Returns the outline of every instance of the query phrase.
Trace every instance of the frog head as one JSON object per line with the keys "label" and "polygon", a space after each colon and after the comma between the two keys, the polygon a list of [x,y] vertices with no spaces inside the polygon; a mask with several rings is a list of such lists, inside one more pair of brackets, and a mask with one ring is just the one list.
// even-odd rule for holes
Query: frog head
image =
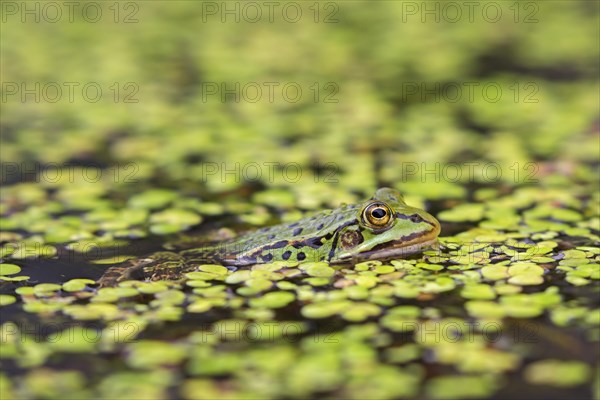
{"label": "frog head", "polygon": [[342,262],[346,260],[385,258],[388,257],[400,257],[417,252],[430,245],[435,243],[440,232],[440,225],[436,218],[425,211],[406,204],[403,197],[397,190],[389,188],[382,188],[377,190],[373,197],[360,206],[356,215],[358,223],[343,227],[338,233],[338,242],[332,262]]}

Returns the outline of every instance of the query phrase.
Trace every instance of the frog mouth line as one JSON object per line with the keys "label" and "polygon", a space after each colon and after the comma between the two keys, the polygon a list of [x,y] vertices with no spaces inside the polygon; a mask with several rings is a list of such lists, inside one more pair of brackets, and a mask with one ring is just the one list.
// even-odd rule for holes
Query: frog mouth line
{"label": "frog mouth line", "polygon": [[389,242],[385,244],[385,248],[375,249],[362,253],[348,256],[340,258],[339,262],[347,262],[351,260],[366,260],[387,258],[400,256],[401,257],[414,254],[421,252],[425,248],[434,245],[437,241],[437,235],[427,240],[420,240],[416,239],[408,242],[400,240]]}
{"label": "frog mouth line", "polygon": [[399,246],[394,243],[390,246],[385,249],[363,253],[358,255],[358,257],[363,257],[366,259],[377,259],[390,257],[395,256],[405,256],[410,255],[421,252],[425,248],[431,246],[437,242],[437,237],[433,237],[435,238],[425,241],[419,241],[412,243],[403,243]]}

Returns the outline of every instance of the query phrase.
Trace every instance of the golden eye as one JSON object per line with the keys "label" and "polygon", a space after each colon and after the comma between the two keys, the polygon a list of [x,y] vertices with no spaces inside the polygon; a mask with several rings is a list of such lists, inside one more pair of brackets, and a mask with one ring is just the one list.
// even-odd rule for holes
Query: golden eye
{"label": "golden eye", "polygon": [[384,227],[388,225],[392,219],[392,211],[385,203],[377,202],[369,205],[364,209],[363,214],[363,219],[367,224],[374,228],[380,228]]}

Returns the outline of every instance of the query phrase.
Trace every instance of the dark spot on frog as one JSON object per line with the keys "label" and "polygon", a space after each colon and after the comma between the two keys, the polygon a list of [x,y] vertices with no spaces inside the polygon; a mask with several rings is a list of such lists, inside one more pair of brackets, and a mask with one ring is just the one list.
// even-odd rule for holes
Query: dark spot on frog
{"label": "dark spot on frog", "polygon": [[300,234],[301,232],[302,234],[303,228],[299,227],[299,228],[294,229],[292,233],[293,236],[296,236]]}
{"label": "dark spot on frog", "polygon": [[322,238],[320,237],[316,237],[314,238],[308,239],[304,241],[306,246],[308,246],[312,248],[318,248],[322,246],[323,245]]}
{"label": "dark spot on frog", "polygon": [[275,234],[272,234],[268,235],[267,239],[270,239],[268,240],[274,239],[276,235]]}
{"label": "dark spot on frog", "polygon": [[334,233],[332,232],[328,233],[328,234],[324,236],[324,240],[327,241],[331,239],[333,237]]}
{"label": "dark spot on frog", "polygon": [[288,250],[286,251],[282,254],[282,259],[284,260],[288,260],[290,257],[292,253],[292,252]]}
{"label": "dark spot on frog", "polygon": [[294,222],[296,223],[293,223],[289,225],[288,224],[288,228],[293,228],[299,225],[299,222]]}
{"label": "dark spot on frog", "polygon": [[289,242],[285,240],[281,240],[268,247],[270,249],[276,249],[285,247],[288,243]]}
{"label": "dark spot on frog", "polygon": [[306,258],[306,254],[303,252],[299,252],[297,255],[297,260],[300,261],[304,260]]}
{"label": "dark spot on frog", "polygon": [[268,253],[266,254],[261,257],[264,262],[269,262],[273,259],[273,255],[270,253]]}
{"label": "dark spot on frog", "polygon": [[321,225],[320,223],[317,227],[317,230],[319,230],[323,229],[324,225],[322,222]]}

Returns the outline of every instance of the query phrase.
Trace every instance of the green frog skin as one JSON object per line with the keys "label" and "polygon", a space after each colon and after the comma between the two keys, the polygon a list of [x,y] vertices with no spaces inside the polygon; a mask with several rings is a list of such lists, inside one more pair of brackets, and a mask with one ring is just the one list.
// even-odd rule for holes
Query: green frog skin
{"label": "green frog skin", "polygon": [[336,209],[324,211],[292,223],[282,224],[247,232],[233,239],[176,253],[159,252],[145,259],[129,262],[127,267],[117,266],[109,269],[99,282],[103,286],[111,286],[117,281],[133,278],[132,271],[144,269],[143,278],[155,280],[165,276],[157,270],[164,270],[167,263],[170,267],[181,266],[170,271],[181,273],[193,270],[199,263],[217,263],[228,266],[242,267],[277,261],[324,261],[334,264],[350,263],[365,260],[400,257],[416,253],[435,243],[440,232],[440,224],[433,216],[423,210],[408,206],[399,191],[388,188],[381,188],[376,191],[372,198],[360,204],[344,205]]}

